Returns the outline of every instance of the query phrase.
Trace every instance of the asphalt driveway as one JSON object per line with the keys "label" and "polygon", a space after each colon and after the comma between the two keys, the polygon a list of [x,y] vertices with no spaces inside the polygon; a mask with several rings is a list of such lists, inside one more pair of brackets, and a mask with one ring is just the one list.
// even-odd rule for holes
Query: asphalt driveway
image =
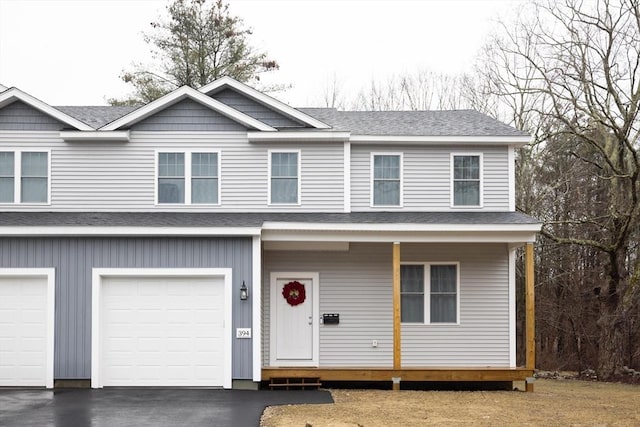
{"label": "asphalt driveway", "polygon": [[328,391],[268,391],[232,390],[154,389],[114,389],[92,390],[67,389],[54,391],[36,390],[0,390],[0,426],[110,426],[188,426],[245,427],[258,426],[260,417],[265,407],[275,405],[309,403],[333,403],[332,397]]}

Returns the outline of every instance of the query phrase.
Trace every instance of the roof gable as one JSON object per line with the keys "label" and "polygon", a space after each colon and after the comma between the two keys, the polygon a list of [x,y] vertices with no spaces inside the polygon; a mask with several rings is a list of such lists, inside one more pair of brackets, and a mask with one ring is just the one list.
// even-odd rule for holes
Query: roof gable
{"label": "roof gable", "polygon": [[231,89],[249,99],[285,117],[311,127],[319,129],[329,129],[331,126],[301,111],[279,101],[240,82],[229,77],[223,77],[199,89],[200,92],[210,96],[215,96],[215,94],[226,89]]}
{"label": "roof gable", "polygon": [[16,88],[11,88],[4,91],[0,92],[0,110],[16,101],[20,101],[30,107],[62,123],[66,126],[79,130],[93,130],[90,126],[51,106]]}
{"label": "roof gable", "polygon": [[152,115],[133,125],[131,129],[135,131],[247,131],[247,126],[237,122],[188,98],[186,98]]}
{"label": "roof gable", "polygon": [[253,99],[229,87],[226,87],[221,90],[215,92],[210,96],[215,99],[265,123],[276,128],[303,128],[309,125],[284,115],[272,108],[266,106],[257,102]]}
{"label": "roof gable", "polygon": [[222,103],[188,86],[184,86],[146,105],[135,110],[112,122],[101,127],[100,130],[104,131],[115,130],[132,126],[185,99],[189,99],[222,115],[249,128],[264,131],[275,131],[276,129],[237,110]]}

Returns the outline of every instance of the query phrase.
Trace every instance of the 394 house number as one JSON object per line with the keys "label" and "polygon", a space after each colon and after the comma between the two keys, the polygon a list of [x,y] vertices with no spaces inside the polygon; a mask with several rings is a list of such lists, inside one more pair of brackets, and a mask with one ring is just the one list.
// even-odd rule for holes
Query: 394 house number
{"label": "394 house number", "polygon": [[237,328],[236,331],[236,338],[240,339],[245,338],[251,338],[251,328]]}

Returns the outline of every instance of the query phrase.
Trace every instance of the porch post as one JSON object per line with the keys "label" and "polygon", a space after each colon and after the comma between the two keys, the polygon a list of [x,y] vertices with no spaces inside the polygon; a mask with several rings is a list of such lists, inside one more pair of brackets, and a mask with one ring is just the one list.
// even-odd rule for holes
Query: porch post
{"label": "porch post", "polygon": [[[400,303],[401,299],[400,268],[400,242],[394,242],[393,245],[393,369],[401,369],[401,318]],[[400,383],[394,381],[393,386],[393,390],[399,390]]]}
{"label": "porch post", "polygon": [[[534,281],[534,247],[533,243],[527,243],[525,247],[525,275],[526,297],[526,369],[535,369],[535,304]],[[533,390],[533,385],[531,382],[531,390],[527,386],[527,391],[534,391]]]}

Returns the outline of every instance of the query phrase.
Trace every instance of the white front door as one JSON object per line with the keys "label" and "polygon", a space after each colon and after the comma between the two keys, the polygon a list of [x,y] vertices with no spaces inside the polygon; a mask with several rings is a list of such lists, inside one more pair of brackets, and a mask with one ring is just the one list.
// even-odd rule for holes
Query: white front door
{"label": "white front door", "polygon": [[319,319],[318,312],[318,273],[271,273],[271,332],[270,361],[273,366],[318,366]]}

